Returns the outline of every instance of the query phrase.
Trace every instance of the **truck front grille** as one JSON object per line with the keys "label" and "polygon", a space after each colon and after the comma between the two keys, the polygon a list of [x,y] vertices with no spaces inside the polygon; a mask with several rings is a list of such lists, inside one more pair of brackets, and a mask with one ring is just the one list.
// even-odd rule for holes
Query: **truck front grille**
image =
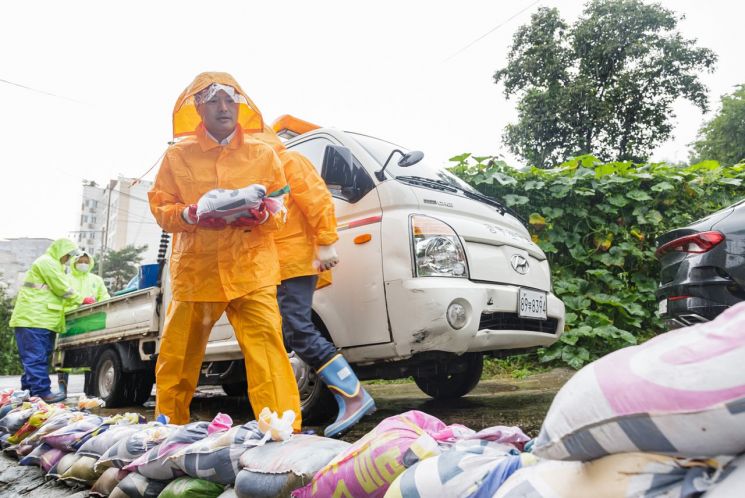
{"label": "truck front grille", "polygon": [[522,330],[547,333],[555,334],[557,329],[558,321],[556,318],[549,318],[545,320],[529,319],[520,317],[515,313],[497,312],[495,313],[482,313],[479,326],[479,330],[487,329],[492,330]]}

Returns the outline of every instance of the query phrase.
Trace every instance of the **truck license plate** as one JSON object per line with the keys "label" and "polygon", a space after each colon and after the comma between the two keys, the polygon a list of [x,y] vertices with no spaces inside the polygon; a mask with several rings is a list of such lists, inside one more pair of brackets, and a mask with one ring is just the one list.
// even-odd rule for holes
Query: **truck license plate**
{"label": "truck license plate", "polygon": [[526,318],[540,319],[547,320],[547,293],[545,292],[520,288],[518,298],[518,316]]}

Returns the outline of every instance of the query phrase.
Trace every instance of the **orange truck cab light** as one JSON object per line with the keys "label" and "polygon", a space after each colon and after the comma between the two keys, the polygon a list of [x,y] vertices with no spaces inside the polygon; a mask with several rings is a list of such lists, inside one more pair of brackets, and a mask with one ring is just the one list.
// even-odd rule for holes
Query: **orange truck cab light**
{"label": "orange truck cab light", "polygon": [[320,128],[320,126],[290,115],[282,115],[273,122],[272,127],[279,136],[285,139],[290,139],[303,134]]}

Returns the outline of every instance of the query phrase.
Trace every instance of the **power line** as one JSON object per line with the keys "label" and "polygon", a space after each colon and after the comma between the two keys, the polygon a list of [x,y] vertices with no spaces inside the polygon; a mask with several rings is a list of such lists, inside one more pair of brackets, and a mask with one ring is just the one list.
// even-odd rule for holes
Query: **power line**
{"label": "power line", "polygon": [[0,82],[4,83],[38,93],[70,101],[80,104],[86,105],[90,105],[88,103],[67,97],[31,87],[18,83],[1,78],[0,77]]}
{"label": "power line", "polygon": [[535,0],[530,4],[526,7],[516,13],[503,22],[493,28],[484,34],[474,40],[462,48],[457,51],[447,58],[442,61],[447,62],[466,50],[481,40],[505,25],[517,17],[537,4],[541,0]]}
{"label": "power line", "polygon": [[117,215],[122,214],[127,215],[127,219],[132,221],[145,223],[152,224],[158,224],[153,221],[145,221],[148,220],[154,220],[153,215],[144,214],[140,214],[118,206],[112,210],[111,214],[117,213]]}
{"label": "power line", "polygon": [[145,198],[138,197],[128,193],[126,193],[120,190],[116,189],[112,189],[113,192],[117,192],[119,194],[132,199],[147,203],[149,204],[149,200]]}
{"label": "power line", "polygon": [[133,186],[137,184],[153,169],[158,165],[165,155],[168,149],[166,147],[166,149],[156,160],[148,170],[147,170],[139,177],[134,180],[131,184]]}

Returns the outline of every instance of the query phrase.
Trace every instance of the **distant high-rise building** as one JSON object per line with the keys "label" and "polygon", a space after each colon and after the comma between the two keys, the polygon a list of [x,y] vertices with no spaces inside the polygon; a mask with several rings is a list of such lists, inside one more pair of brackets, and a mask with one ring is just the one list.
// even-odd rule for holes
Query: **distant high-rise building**
{"label": "distant high-rise building", "polygon": [[[147,249],[143,254],[143,263],[156,262],[161,230],[150,212],[147,193],[152,188],[152,182],[141,180],[136,182],[133,178],[120,177],[116,180],[111,180],[108,187],[103,188],[92,182],[84,182],[79,231],[75,231],[73,239],[79,244],[80,248],[99,257],[103,249],[120,250],[129,245],[139,246],[147,245]],[[106,233],[106,244],[101,243]]]}
{"label": "distant high-rise building", "polygon": [[104,189],[98,186],[95,182],[89,181],[84,181],[81,208],[81,213],[79,223],[79,230],[72,233],[72,239],[76,241],[81,249],[92,254],[99,254],[102,247],[102,243],[103,231],[105,223],[105,208]]}
{"label": "distant high-rise building", "polygon": [[107,240],[107,247],[114,250],[120,250],[129,245],[139,246],[147,245],[147,249],[143,254],[143,263],[156,263],[161,231],[161,229],[151,214],[147,193],[152,187],[152,182],[141,180],[135,183],[135,179],[119,177],[116,186],[112,191]]}

